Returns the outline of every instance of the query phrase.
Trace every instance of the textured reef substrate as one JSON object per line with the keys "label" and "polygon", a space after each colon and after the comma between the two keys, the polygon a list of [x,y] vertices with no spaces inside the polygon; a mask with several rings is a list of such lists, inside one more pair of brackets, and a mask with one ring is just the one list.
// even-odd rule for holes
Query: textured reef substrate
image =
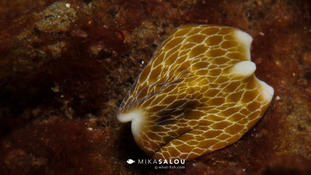
{"label": "textured reef substrate", "polygon": [[[0,5],[0,160],[0,174],[157,174],[239,174],[311,174],[311,15],[311,3],[307,0],[303,1],[281,0],[241,0],[235,1],[193,0],[173,1],[150,0],[146,1],[124,0],[73,0],[65,1],[43,0],[1,0]],[[167,36],[178,26],[188,23],[226,25],[240,28],[253,36],[252,59],[257,65],[256,76],[274,87],[275,95],[271,105],[262,120],[239,141],[230,146],[187,162],[182,171],[176,169],[158,170],[148,166],[128,165],[126,159],[147,158],[133,141],[129,125],[123,125],[116,121],[117,108],[140,71],[151,58],[154,51]]]}

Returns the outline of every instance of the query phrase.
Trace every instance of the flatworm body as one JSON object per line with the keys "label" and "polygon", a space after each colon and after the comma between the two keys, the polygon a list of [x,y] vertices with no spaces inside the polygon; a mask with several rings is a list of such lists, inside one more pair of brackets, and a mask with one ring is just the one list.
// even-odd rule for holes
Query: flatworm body
{"label": "flatworm body", "polygon": [[256,65],[250,61],[250,46],[253,38],[248,34],[235,28],[218,26],[202,25],[187,25],[178,28],[158,49],[153,58],[139,75],[128,95],[123,101],[119,109],[118,120],[122,122],[131,122],[132,133],[137,144],[149,155],[157,159],[171,159],[175,158],[190,159],[212,151],[220,149],[235,142],[243,136],[263,115],[270,103],[274,92],[273,88],[255,77]]}

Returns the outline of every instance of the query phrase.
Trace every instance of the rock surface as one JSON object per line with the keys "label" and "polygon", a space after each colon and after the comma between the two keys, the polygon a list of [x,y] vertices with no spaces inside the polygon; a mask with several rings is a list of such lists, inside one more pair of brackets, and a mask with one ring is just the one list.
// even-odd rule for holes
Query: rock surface
{"label": "rock surface", "polygon": [[[146,1],[122,0],[70,0],[66,1],[44,0],[1,0],[0,6],[0,174],[151,174],[206,174],[210,175],[233,174],[241,175],[252,174],[311,174],[311,11],[311,3],[307,0],[303,1],[281,0],[241,0],[235,1],[193,0],[173,1],[151,0]],[[226,25],[239,28],[253,35],[252,59],[257,65],[256,76],[274,87],[275,95],[270,107],[261,121],[239,141],[230,146],[187,162],[183,170],[173,169],[157,170],[152,166],[126,164],[127,159],[147,158],[136,145],[131,135],[129,125],[120,124],[116,119],[116,112],[121,101],[138,74],[151,58],[155,50],[168,35],[178,26],[189,23]]]}

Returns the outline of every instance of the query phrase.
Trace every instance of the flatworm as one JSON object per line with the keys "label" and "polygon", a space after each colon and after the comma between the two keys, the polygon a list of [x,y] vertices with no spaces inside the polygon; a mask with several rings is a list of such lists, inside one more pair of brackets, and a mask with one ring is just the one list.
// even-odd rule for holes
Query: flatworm
{"label": "flatworm", "polygon": [[256,65],[250,61],[250,46],[253,38],[248,34],[238,29],[230,27],[205,25],[186,25],[176,29],[155,53],[153,58],[139,75],[129,93],[120,106],[117,118],[122,122],[131,122],[131,129],[135,140],[141,149],[151,156],[157,159],[191,159],[212,151],[220,149],[233,143],[240,139],[263,115],[270,103],[274,93],[273,88],[255,77]]}

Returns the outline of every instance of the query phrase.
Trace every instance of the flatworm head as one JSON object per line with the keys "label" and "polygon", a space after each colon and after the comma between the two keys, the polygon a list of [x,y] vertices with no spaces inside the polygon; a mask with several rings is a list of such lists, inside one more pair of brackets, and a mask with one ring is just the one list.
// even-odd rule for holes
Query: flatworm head
{"label": "flatworm head", "polygon": [[254,74],[256,66],[250,59],[250,46],[253,38],[243,31],[230,27],[202,25],[187,25],[178,28],[158,49],[153,58],[139,75],[129,93],[120,106],[117,118],[122,122],[131,122],[132,133],[137,144],[149,155],[157,159],[171,159],[175,158],[190,159],[212,151],[220,149],[237,141],[262,117],[272,99],[275,90],[264,82],[256,78]]}

